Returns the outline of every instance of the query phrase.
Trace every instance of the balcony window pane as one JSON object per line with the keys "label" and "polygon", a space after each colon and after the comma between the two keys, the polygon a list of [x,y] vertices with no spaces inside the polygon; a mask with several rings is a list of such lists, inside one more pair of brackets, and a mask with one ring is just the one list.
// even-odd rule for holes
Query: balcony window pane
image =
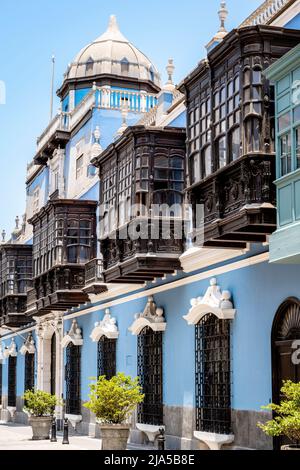
{"label": "balcony window pane", "polygon": [[294,122],[296,122],[300,121],[300,106],[297,106],[294,110],[293,113],[294,113],[293,120],[294,118]]}
{"label": "balcony window pane", "polygon": [[192,182],[193,183],[200,181],[200,157],[198,153],[191,158]]}
{"label": "balcony window pane", "polygon": [[212,172],[212,168],[211,151],[211,146],[208,146],[204,151],[203,157],[204,163],[204,168],[205,176],[209,176]]}
{"label": "balcony window pane", "polygon": [[290,112],[288,112],[278,118],[278,128],[279,132],[285,129],[290,126]]}
{"label": "balcony window pane", "polygon": [[298,127],[295,132],[296,132],[296,167],[297,169],[300,168],[300,127]]}
{"label": "balcony window pane", "polygon": [[230,157],[231,161],[233,161],[240,157],[240,128],[237,128],[233,130],[230,136]]}
{"label": "balcony window pane", "polygon": [[288,173],[291,172],[291,140],[290,133],[289,133],[287,134],[286,134],[280,138],[280,151],[281,171],[281,176],[283,176]]}
{"label": "balcony window pane", "polygon": [[219,164],[219,168],[221,168],[225,166],[226,164],[226,139],[225,137],[221,137],[223,138],[219,139],[217,148],[218,152]]}
{"label": "balcony window pane", "polygon": [[261,72],[260,70],[253,70],[253,74],[252,79],[253,84],[261,84],[262,79]]}

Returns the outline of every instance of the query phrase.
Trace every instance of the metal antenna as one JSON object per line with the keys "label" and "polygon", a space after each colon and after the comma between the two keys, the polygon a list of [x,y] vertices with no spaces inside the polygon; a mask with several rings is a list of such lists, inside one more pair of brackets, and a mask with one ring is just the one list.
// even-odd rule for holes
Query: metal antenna
{"label": "metal antenna", "polygon": [[54,85],[55,67],[55,57],[53,54],[51,59],[52,61],[52,70],[51,87],[51,91],[50,108],[50,121],[52,120],[53,116],[53,103],[54,89]]}

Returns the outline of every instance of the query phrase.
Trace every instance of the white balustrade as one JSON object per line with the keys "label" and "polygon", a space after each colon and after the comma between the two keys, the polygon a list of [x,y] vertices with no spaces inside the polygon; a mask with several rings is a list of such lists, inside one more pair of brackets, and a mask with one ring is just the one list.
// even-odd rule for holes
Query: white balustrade
{"label": "white balustrade", "polygon": [[275,15],[279,12],[281,8],[287,4],[291,0],[267,0],[248,17],[240,26],[241,27],[252,26],[257,25],[261,25],[269,23]]}
{"label": "white balustrade", "polygon": [[74,110],[68,113],[59,112],[50,123],[37,141],[37,151],[39,152],[47,142],[55,133],[57,130],[70,131],[84,118],[88,111],[96,107],[103,109],[122,110],[125,108],[130,112],[139,113],[146,113],[157,106],[157,98],[155,94],[150,94],[144,91],[138,92],[126,90],[117,90],[105,86],[98,88],[95,85],[76,107]]}

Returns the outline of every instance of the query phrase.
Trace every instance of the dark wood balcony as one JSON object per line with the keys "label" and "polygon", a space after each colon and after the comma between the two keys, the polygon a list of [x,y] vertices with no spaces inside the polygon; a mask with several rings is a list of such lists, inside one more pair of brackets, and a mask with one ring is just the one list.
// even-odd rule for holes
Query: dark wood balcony
{"label": "dark wood balcony", "polygon": [[92,294],[99,294],[107,291],[107,287],[104,281],[103,270],[103,261],[97,258],[88,262],[85,267],[85,286],[83,289],[85,293]]}
{"label": "dark wood balcony", "polygon": [[[252,156],[244,157],[228,166],[191,190],[193,207],[199,204],[203,205],[204,215],[204,246],[239,247],[243,248],[247,242],[266,242],[266,237],[272,233],[276,228],[275,189],[273,184],[275,173],[275,162],[271,156]],[[201,232],[196,229],[194,235],[201,238]],[[196,219],[193,225],[196,226]]]}
{"label": "dark wood balcony", "polygon": [[33,226],[34,239],[33,244],[33,263],[34,269],[33,288],[28,294],[27,315],[43,315],[52,311],[64,311],[90,301],[88,295],[84,290],[85,286],[85,266],[88,261],[95,256],[96,244],[96,209],[97,203],[93,201],[61,200],[51,200],[39,213],[32,218],[30,222]]}
{"label": "dark wood balcony", "polygon": [[[167,274],[171,274],[175,271],[181,269],[179,258],[183,251],[183,242],[182,223],[179,219],[177,223],[181,238],[176,240],[174,237],[174,221],[167,220],[163,221],[158,219],[156,222],[159,227],[159,234],[157,239],[153,239],[153,225],[156,221],[145,219],[141,219],[140,223],[144,225],[143,238],[136,240],[132,240],[129,238],[124,239],[124,229],[129,230],[129,224],[116,233],[116,239],[107,238],[101,241],[101,250],[103,254],[104,262],[104,276],[105,282],[130,283],[137,284],[163,277]],[[163,232],[167,233],[170,224],[170,238],[164,238]],[[133,223],[139,223],[138,219]]]}
{"label": "dark wood balcony", "polygon": [[[195,243],[199,245],[228,248],[243,248],[248,243],[264,243],[276,228],[276,203],[274,182],[275,178],[275,166],[274,89],[264,75],[265,69],[300,42],[300,31],[264,26],[254,26],[232,31],[225,37],[223,41],[209,52],[207,60],[200,62],[197,68],[181,83],[180,90],[186,95],[188,140],[187,193],[194,210],[194,231]],[[196,220],[202,203],[204,212],[204,224]]]}
{"label": "dark wood balcony", "polygon": [[[135,126],[128,129],[118,141],[106,149],[93,163],[100,168],[100,244],[103,261],[103,275],[105,283],[143,283],[166,275],[180,269],[179,258],[183,251],[184,238],[183,231],[184,170],[185,166],[186,134],[183,128],[146,128],[142,126]],[[137,228],[138,236],[131,236]]]}
{"label": "dark wood balcony", "polygon": [[32,246],[17,244],[9,244],[0,246],[0,280],[1,284],[0,303],[0,325],[5,325],[11,327],[17,327],[22,326],[28,323],[28,319],[25,314],[26,310],[27,296],[27,292],[32,284]]}

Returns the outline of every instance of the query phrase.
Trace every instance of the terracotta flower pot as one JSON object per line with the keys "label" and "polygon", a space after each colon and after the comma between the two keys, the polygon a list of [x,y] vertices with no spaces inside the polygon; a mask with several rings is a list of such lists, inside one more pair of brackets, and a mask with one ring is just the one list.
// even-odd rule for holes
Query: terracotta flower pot
{"label": "terracotta flower pot", "polygon": [[298,445],[283,445],[282,447],[281,445],[281,450],[285,451],[286,450],[300,450],[300,446]]}
{"label": "terracotta flower pot", "polygon": [[100,430],[100,437],[102,441],[102,450],[126,450],[130,431],[130,426],[125,424],[99,424]]}
{"label": "terracotta flower pot", "polygon": [[33,432],[32,440],[48,440],[50,435],[50,431],[52,422],[52,416],[40,417],[31,416],[28,421],[32,428],[32,434]]}

